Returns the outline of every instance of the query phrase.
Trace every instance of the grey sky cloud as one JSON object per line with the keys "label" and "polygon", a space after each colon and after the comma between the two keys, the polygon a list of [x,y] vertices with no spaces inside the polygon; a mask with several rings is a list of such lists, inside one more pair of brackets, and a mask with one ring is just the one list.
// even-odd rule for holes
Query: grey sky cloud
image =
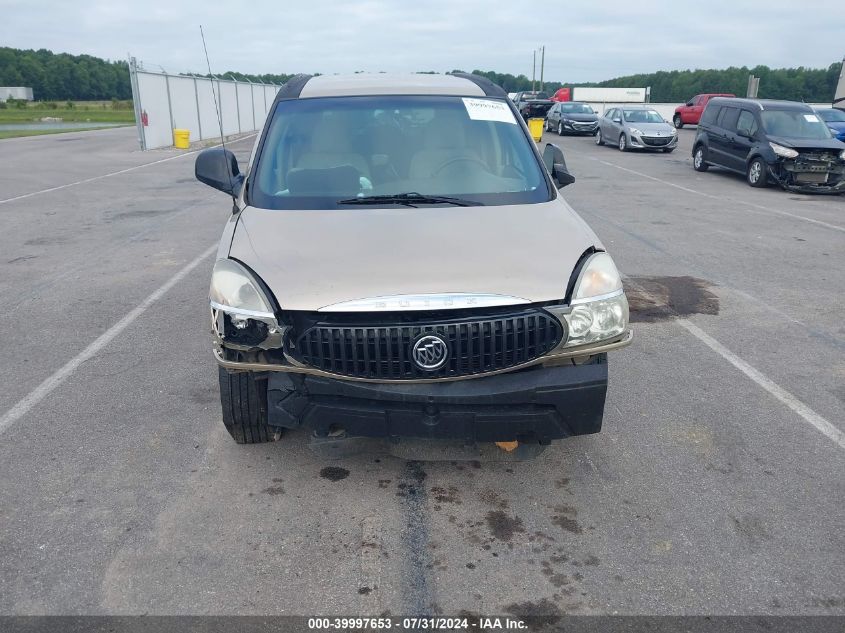
{"label": "grey sky cloud", "polygon": [[255,73],[451,70],[479,69],[530,75],[533,49],[546,45],[546,78],[555,81],[595,81],[639,72],[765,64],[772,67],[825,67],[845,55],[845,24],[840,1],[731,0],[590,2],[517,2],[470,0],[353,0],[257,1],[241,4],[184,0],[129,2],[93,0],[81,4],[47,0],[0,0],[0,12],[4,17],[1,45],[122,59],[130,53],[150,65],[177,72],[206,70],[198,26],[203,23],[214,72],[233,70]]}

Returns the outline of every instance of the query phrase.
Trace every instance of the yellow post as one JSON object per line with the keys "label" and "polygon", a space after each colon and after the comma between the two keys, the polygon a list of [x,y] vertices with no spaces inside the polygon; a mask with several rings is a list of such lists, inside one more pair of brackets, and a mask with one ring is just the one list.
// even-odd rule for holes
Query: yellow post
{"label": "yellow post", "polygon": [[544,118],[529,118],[528,123],[529,129],[532,137],[536,142],[540,142],[542,137],[544,122]]}
{"label": "yellow post", "polygon": [[190,149],[190,130],[184,129],[174,129],[173,131],[174,147],[181,149]]}

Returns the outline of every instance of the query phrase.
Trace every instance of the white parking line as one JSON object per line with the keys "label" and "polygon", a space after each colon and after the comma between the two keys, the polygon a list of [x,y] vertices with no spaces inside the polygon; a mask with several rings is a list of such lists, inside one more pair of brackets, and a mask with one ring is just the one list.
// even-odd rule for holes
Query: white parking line
{"label": "white parking line", "polygon": [[837,444],[840,448],[845,449],[845,433],[805,404],[795,396],[778,385],[761,372],[739,357],[691,322],[685,319],[678,319],[677,323],[739,370],[749,378],[819,431]]}
{"label": "white parking line", "polygon": [[0,417],[0,435],[58,387],[84,363],[92,358],[114,339],[163,296],[217,249],[217,244],[214,244],[180,270],[166,282],[68,362],[45,380]]}
{"label": "white parking line", "polygon": [[[21,195],[6,199],[0,200],[0,205],[28,198],[34,196],[92,182],[113,176],[122,174],[154,165],[196,154],[201,150],[194,150],[182,154],[139,165],[85,179]],[[230,144],[254,137],[257,133],[232,140]],[[221,146],[221,144],[217,144],[204,149]]]}
{"label": "white parking line", "polygon": [[845,227],[829,223],[804,216],[766,207],[758,204],[745,201],[738,201],[727,197],[714,195],[679,185],[675,183],[631,169],[579,152],[571,152],[580,154],[592,160],[611,167],[690,193],[716,200],[729,202],[737,208],[744,205],[756,208],[766,212],[804,221],[842,232],[845,232]]}

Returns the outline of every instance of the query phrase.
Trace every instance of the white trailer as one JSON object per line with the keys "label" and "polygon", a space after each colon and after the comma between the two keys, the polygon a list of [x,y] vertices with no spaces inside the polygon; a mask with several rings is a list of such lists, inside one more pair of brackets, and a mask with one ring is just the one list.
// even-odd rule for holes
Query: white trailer
{"label": "white trailer", "polygon": [[9,99],[16,99],[20,100],[33,101],[33,89],[30,87],[4,87],[0,86],[0,102],[4,102]]}
{"label": "white trailer", "polygon": [[587,87],[575,87],[573,91],[573,101],[600,103],[643,103],[649,100],[650,92],[650,88],[609,88]]}

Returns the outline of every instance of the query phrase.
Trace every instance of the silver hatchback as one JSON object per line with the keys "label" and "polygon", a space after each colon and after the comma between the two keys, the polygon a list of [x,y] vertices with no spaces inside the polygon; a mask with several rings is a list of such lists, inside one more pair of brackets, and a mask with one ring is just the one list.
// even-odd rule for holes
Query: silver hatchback
{"label": "silver hatchback", "polygon": [[674,151],[678,142],[677,130],[656,111],[651,107],[638,105],[609,108],[599,120],[599,125],[595,137],[596,145],[603,145],[609,143],[617,146],[620,151],[626,151],[630,149],[648,149],[661,150],[667,153]]}

